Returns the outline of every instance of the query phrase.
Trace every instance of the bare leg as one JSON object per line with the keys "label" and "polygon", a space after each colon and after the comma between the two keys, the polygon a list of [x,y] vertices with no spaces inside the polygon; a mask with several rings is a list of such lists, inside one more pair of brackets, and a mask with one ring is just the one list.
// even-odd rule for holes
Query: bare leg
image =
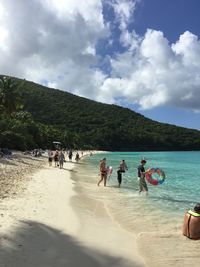
{"label": "bare leg", "polygon": [[140,195],[143,190],[143,185],[142,187],[140,180],[139,183],[139,193]]}
{"label": "bare leg", "polygon": [[105,175],[104,178],[104,186],[106,186],[107,179],[107,175]]}
{"label": "bare leg", "polygon": [[98,183],[98,187],[103,180],[103,177],[101,175],[101,178]]}

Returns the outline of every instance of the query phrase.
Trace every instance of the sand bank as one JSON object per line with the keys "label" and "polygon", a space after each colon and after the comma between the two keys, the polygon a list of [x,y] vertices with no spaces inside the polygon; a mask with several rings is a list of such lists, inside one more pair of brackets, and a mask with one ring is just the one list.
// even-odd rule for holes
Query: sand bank
{"label": "sand bank", "polygon": [[21,152],[14,151],[10,159],[0,158],[0,199],[14,197],[22,193],[25,189],[27,185],[26,183],[30,180],[30,174],[32,173],[39,168],[40,168],[46,163],[46,159],[43,158],[45,157],[32,157],[29,155],[25,155]]}
{"label": "sand bank", "polygon": [[79,168],[74,168],[75,164],[67,162],[62,170],[54,167],[50,167],[46,165],[35,173],[25,175],[26,179],[25,190],[13,198],[5,198],[0,200],[0,266],[3,267],[60,267],[64,266],[75,267],[83,266],[92,267],[109,267],[113,266],[124,267],[144,266],[142,258],[138,254],[136,248],[136,241],[135,237],[125,230],[120,228],[112,219],[106,209],[103,202],[96,201],[92,204],[94,208],[92,213],[87,210],[88,199],[82,194],[74,191],[75,182],[70,179],[70,174],[74,172],[79,172]]}

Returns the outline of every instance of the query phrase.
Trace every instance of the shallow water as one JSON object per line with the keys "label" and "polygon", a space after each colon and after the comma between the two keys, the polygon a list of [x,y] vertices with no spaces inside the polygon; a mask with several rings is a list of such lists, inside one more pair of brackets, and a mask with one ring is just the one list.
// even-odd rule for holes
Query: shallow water
{"label": "shallow water", "polygon": [[[200,266],[199,252],[200,246],[199,242],[193,243],[182,235],[181,229],[185,210],[192,209],[197,202],[200,202],[200,175],[199,170],[200,152],[132,152],[130,153],[116,153],[96,154],[90,157],[85,157],[73,175],[78,193],[87,196],[88,201],[86,206],[84,206],[84,211],[94,213],[99,207],[94,205],[95,202],[103,203],[107,213],[119,226],[128,231],[137,235],[137,239],[138,247],[148,266],[164,266],[162,267],[171,266],[188,266],[188,254],[193,267]],[[147,159],[146,169],[150,167],[158,167],[164,171],[166,175],[166,179],[162,185],[153,186],[148,183],[149,193],[147,197],[143,194],[139,195],[138,192],[137,167],[143,158]],[[99,188],[96,184],[100,178],[99,173],[99,160],[105,157],[107,158],[107,165],[113,167],[113,173],[107,183],[107,187],[103,187],[103,182]],[[122,188],[118,188],[117,175],[117,171],[119,164],[123,158],[128,166],[128,171],[123,176]]]}
{"label": "shallow water", "polygon": [[[137,225],[138,216],[142,216],[146,219],[144,224],[148,226],[151,222],[151,230],[157,230],[161,227],[169,226],[170,222],[176,228],[183,216],[185,210],[192,209],[196,202],[200,202],[200,174],[199,170],[200,156],[200,152],[125,152],[123,153],[116,153],[96,154],[85,159],[79,170],[83,173],[79,177],[81,183],[84,189],[91,198],[97,198],[104,201],[110,213],[116,221],[131,231],[133,227],[136,231],[142,231],[143,225]],[[143,157],[147,160],[146,169],[150,167],[158,167],[165,171],[166,177],[165,182],[161,185],[153,186],[148,183],[149,191],[149,196],[140,195],[138,193],[137,167]],[[104,157],[107,157],[107,165],[113,167],[113,175],[109,178],[106,189],[103,184],[98,188],[96,184],[99,179],[98,172],[99,160]],[[128,171],[123,176],[123,180],[121,188],[117,188],[117,171],[119,164],[123,158],[128,166]]]}

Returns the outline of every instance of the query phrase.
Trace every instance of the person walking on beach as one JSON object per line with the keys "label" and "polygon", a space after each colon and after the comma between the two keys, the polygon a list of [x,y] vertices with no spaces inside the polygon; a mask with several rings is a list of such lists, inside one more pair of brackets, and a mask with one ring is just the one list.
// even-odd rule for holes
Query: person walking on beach
{"label": "person walking on beach", "polygon": [[71,148],[68,154],[69,161],[72,161],[73,154]]}
{"label": "person walking on beach", "polygon": [[54,156],[55,167],[60,165],[58,163],[59,158],[59,154],[57,150],[56,149]]}
{"label": "person walking on beach", "polygon": [[138,173],[139,189],[139,195],[142,192],[146,192],[146,195],[148,195],[148,188],[147,184],[145,180],[145,174],[149,172],[147,171],[146,173],[145,170],[144,165],[146,164],[146,160],[142,159],[141,162],[142,163],[138,166],[137,171],[138,169]]}
{"label": "person walking on beach", "polygon": [[63,164],[65,160],[65,157],[63,152],[61,150],[58,157],[59,161],[60,169],[64,168],[63,167]]}
{"label": "person walking on beach", "polygon": [[54,153],[50,150],[48,150],[48,158],[49,166],[52,166],[53,154]]}
{"label": "person walking on beach", "polygon": [[80,159],[79,153],[77,152],[75,157],[76,163],[77,161],[77,164]]}
{"label": "person walking on beach", "polygon": [[119,170],[118,168],[117,175],[118,184],[120,184],[118,186],[120,187],[121,186],[122,178],[122,173],[125,173],[126,170],[128,170],[128,168],[126,164],[125,160],[122,160],[120,163]]}
{"label": "person walking on beach", "polygon": [[106,160],[106,159],[105,157],[104,159],[100,161],[99,167],[100,173],[100,177],[101,177],[98,183],[98,187],[103,180],[104,182],[104,186],[106,186],[107,176]]}

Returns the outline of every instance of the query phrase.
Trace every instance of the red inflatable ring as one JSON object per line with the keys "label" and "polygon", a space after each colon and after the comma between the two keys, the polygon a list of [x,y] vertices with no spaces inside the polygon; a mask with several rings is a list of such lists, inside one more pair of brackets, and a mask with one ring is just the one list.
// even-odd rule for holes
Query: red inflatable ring
{"label": "red inflatable ring", "polygon": [[[147,174],[146,172],[146,179],[150,184],[154,185],[158,185],[162,184],[165,180],[166,177],[164,171],[158,168],[151,168]],[[159,178],[154,178],[153,175],[154,173],[158,174]]]}

